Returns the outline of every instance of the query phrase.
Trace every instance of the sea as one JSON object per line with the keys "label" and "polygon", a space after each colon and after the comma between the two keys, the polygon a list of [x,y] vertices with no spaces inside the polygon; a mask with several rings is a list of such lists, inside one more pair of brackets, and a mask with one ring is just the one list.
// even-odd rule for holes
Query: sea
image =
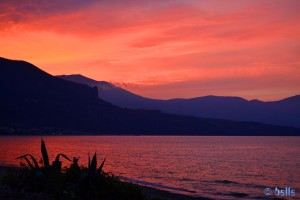
{"label": "sea", "polygon": [[[79,165],[88,166],[88,155],[92,156],[97,152],[98,166],[105,157],[104,171],[111,172],[122,180],[173,192],[198,197],[205,197],[215,199],[264,199],[269,198],[292,199],[300,199],[300,137],[224,136],[42,136],[45,141],[51,162],[57,154],[62,153],[71,158],[79,156]],[[0,165],[19,166],[20,162],[16,157],[29,153],[40,160],[41,156],[40,148],[41,136],[0,136]],[[62,159],[63,165],[69,166],[70,162]]]}

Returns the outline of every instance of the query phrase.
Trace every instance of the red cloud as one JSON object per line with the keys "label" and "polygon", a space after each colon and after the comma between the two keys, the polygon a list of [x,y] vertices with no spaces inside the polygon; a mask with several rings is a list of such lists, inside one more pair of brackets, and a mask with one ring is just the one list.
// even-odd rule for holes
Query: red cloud
{"label": "red cloud", "polygon": [[162,1],[106,0],[102,1],[92,0],[85,1],[79,0],[68,0],[64,1],[56,0],[30,0],[26,1],[12,0],[1,0],[0,5],[0,56],[27,60],[54,74],[65,73],[80,73],[90,76],[95,79],[146,85],[148,89],[139,89],[142,94],[158,97],[188,97],[208,94],[235,93],[251,97],[257,89],[259,97],[272,91],[274,97],[278,87],[278,94],[286,94],[284,90],[294,94],[300,91],[299,73],[300,63],[300,31],[299,27],[300,15],[300,1],[295,0],[285,1],[254,1],[250,0],[240,1]]}

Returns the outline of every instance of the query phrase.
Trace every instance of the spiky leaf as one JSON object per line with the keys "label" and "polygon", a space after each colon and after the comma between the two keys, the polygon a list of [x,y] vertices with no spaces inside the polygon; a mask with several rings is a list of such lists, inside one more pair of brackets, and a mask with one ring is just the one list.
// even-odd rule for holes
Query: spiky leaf
{"label": "spiky leaf", "polygon": [[102,169],[104,165],[106,158],[107,157],[105,157],[102,163],[98,169],[97,173],[100,174],[102,171]]}
{"label": "spiky leaf", "polygon": [[59,161],[60,156],[64,157],[66,160],[71,161],[70,157],[69,159],[65,154],[58,154],[56,157],[55,161]]}
{"label": "spiky leaf", "polygon": [[49,167],[50,166],[49,161],[49,159],[47,151],[44,140],[42,138],[41,140],[41,151],[43,159],[44,165],[45,167]]}
{"label": "spiky leaf", "polygon": [[90,154],[88,152],[88,168],[90,168],[91,162],[90,158]]}
{"label": "spiky leaf", "polygon": [[90,174],[95,174],[97,169],[97,160],[96,151],[92,159],[89,170],[90,172]]}
{"label": "spiky leaf", "polygon": [[27,155],[29,154],[22,156],[16,158],[19,159],[24,159],[27,163],[30,169],[33,169],[34,167],[30,161],[28,160]]}
{"label": "spiky leaf", "polygon": [[30,154],[28,154],[31,158],[34,164],[36,169],[39,169],[39,166],[37,160]]}
{"label": "spiky leaf", "polygon": [[70,161],[72,161],[64,154],[58,154],[56,157],[55,161],[53,162],[52,167],[59,171],[61,170],[61,164],[62,164],[60,160],[59,161],[60,156],[61,156]]}
{"label": "spiky leaf", "polygon": [[[24,155],[16,158],[19,159],[25,159],[25,160],[28,164],[31,169],[35,168],[38,169],[39,167],[38,163],[34,157],[30,154],[26,154]],[[27,157],[27,156],[31,156],[30,157],[34,164],[34,167],[32,164]]]}

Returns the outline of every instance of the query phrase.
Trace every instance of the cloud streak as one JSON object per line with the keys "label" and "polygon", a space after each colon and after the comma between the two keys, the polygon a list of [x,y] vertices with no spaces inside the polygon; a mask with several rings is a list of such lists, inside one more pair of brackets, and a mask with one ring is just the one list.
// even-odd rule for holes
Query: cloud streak
{"label": "cloud streak", "polygon": [[52,74],[65,74],[80,73],[95,79],[126,83],[139,86],[132,89],[142,95],[158,98],[191,97],[214,94],[242,96],[248,98],[262,98],[266,100],[277,99],[286,96],[300,93],[299,71],[300,67],[300,29],[298,23],[300,19],[300,2],[295,0],[223,1],[207,0],[201,1],[165,1],[105,0],[101,1],[91,0],[68,0],[64,1],[54,0],[30,0],[26,1],[4,0],[0,2],[0,56],[30,61]]}

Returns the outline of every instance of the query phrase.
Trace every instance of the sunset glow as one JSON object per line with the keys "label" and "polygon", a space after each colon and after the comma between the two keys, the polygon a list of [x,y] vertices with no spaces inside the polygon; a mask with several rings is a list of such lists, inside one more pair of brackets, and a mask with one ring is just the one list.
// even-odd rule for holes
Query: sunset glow
{"label": "sunset glow", "polygon": [[68,74],[80,74],[98,80],[109,81],[145,97],[164,99],[180,97],[185,98],[208,95],[240,96],[249,99],[276,100],[300,93],[300,0],[254,0],[242,1],[238,0],[224,1],[205,0],[201,1],[164,1],[106,0],[102,1],[90,0],[68,0],[64,1],[54,0],[46,0],[42,1],[34,0],[23,1],[13,0],[2,0],[0,4],[0,57],[28,61],[49,73],[53,75]]}

